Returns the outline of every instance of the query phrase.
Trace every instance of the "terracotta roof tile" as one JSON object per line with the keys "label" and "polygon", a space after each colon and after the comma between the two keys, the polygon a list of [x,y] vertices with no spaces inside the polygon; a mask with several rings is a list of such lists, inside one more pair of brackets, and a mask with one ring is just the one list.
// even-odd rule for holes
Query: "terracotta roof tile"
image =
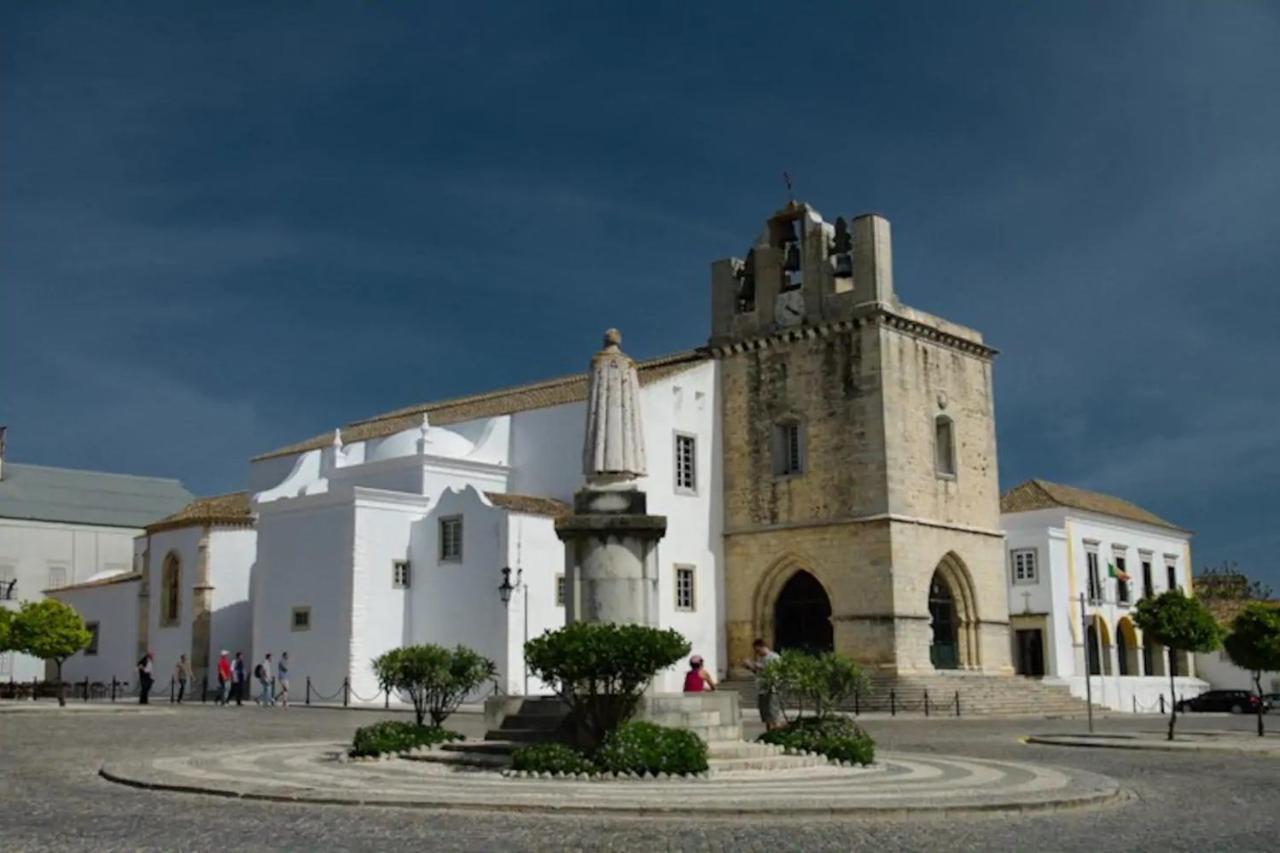
{"label": "terracotta roof tile", "polygon": [[1038,479],[1031,479],[1013,488],[1001,495],[1000,506],[1002,513],[1016,513],[1048,508],[1073,508],[1161,527],[1185,533],[1191,532],[1167,521],[1134,504],[1117,497]]}
{"label": "terracotta roof tile", "polygon": [[222,495],[199,498],[175,513],[146,526],[146,532],[153,533],[189,526],[219,525],[249,526],[253,524],[249,493],[241,491]]}
{"label": "terracotta roof tile", "polygon": [[[467,396],[419,404],[385,413],[372,418],[352,422],[341,429],[342,441],[348,443],[383,437],[417,426],[423,414],[428,414],[433,425],[444,425],[570,403],[586,399],[586,371],[543,381]],[[709,350],[687,350],[636,363],[641,385],[679,373],[711,357]],[[323,448],[331,444],[334,434],[330,431],[307,440],[271,451],[254,457],[255,461]]]}
{"label": "terracotta roof tile", "polygon": [[511,511],[525,514],[546,516],[556,518],[572,514],[572,506],[565,502],[552,498],[504,493],[486,492],[486,497],[495,505]]}

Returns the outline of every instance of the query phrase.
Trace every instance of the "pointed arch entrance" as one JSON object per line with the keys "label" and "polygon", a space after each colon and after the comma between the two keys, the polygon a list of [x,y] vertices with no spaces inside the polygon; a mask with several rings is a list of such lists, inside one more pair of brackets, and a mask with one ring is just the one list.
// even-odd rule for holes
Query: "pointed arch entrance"
{"label": "pointed arch entrance", "polygon": [[774,606],[773,620],[774,634],[773,641],[775,649],[799,649],[822,652],[834,650],[834,639],[831,619],[832,611],[830,600],[824,588],[815,576],[804,570],[797,570],[787,581],[779,593]]}
{"label": "pointed arch entrance", "polygon": [[935,669],[974,669],[980,665],[979,643],[977,635],[978,619],[971,579],[963,563],[954,553],[949,553],[938,565],[931,579],[928,592],[928,607],[930,626],[930,660]]}

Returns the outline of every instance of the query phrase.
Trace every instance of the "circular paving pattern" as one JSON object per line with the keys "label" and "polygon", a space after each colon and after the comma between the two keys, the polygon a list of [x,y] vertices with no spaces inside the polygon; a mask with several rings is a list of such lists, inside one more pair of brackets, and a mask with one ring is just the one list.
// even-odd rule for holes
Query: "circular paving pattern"
{"label": "circular paving pattern", "polygon": [[108,763],[99,772],[108,781],[149,789],[307,803],[473,809],[551,813],[658,814],[694,811],[701,815],[789,815],[871,813],[880,814],[965,811],[1052,809],[1099,803],[1114,798],[1120,789],[1113,780],[1094,773],[1012,762],[907,753],[883,754],[874,766],[856,769],[826,765],[783,774],[767,771],[726,772],[709,779],[626,780],[526,779],[505,777],[495,772],[404,760],[369,762],[340,762],[343,744],[310,742],[234,749],[221,752]]}

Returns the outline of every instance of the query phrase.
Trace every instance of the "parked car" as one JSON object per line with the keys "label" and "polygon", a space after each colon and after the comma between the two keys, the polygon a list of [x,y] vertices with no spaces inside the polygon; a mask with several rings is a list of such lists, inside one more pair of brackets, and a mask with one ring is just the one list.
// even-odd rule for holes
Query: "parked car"
{"label": "parked car", "polygon": [[1244,690],[1210,690],[1195,697],[1179,701],[1177,705],[1177,711],[1248,713],[1256,713],[1260,701],[1257,695]]}

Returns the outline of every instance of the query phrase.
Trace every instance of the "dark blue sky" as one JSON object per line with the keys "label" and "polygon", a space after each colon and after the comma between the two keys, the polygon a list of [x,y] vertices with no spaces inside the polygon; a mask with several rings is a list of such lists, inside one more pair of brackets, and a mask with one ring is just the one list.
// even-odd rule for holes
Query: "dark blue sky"
{"label": "dark blue sky", "polygon": [[580,369],[606,325],[622,326],[628,351],[642,358],[706,341],[709,261],[744,251],[766,217],[785,200],[780,171],[829,219],[876,209],[893,220],[897,291],[908,304],[981,329],[1002,352],[996,366],[1001,478],[1006,487],[1033,475],[1112,492],[1196,530],[1196,564],[1232,559],[1279,588],[1280,378],[1280,6],[1262,2],[671,4],[435,4],[400,3],[8,4],[0,11],[0,407],[12,460],[181,477],[197,493],[240,488],[249,456],[385,409]]}

